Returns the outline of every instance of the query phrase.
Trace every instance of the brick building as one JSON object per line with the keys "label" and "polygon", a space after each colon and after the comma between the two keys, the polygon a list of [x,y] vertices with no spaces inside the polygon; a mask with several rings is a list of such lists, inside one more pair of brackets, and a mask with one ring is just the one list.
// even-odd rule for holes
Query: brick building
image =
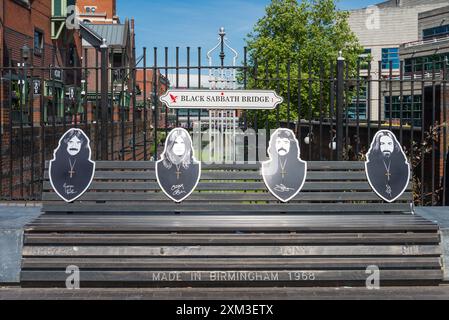
{"label": "brick building", "polygon": [[[403,99],[409,100],[409,104],[414,103],[415,116],[424,122],[425,129],[436,123],[441,124],[446,123],[446,131],[441,130],[436,142],[435,159],[434,165],[437,171],[438,176],[442,177],[448,173],[445,169],[444,160],[448,158],[449,142],[449,132],[447,125],[449,121],[449,86],[447,82],[449,78],[449,6],[444,7],[435,9],[420,13],[418,17],[418,25],[417,40],[402,44],[399,49],[400,59],[404,61],[404,74],[406,78],[410,78],[418,80],[424,79],[428,81],[417,83],[412,92],[411,87],[402,88]],[[394,85],[393,90],[392,102],[396,105],[400,104],[401,89],[399,85]],[[446,177],[446,190],[449,189],[449,179]],[[436,181],[436,188],[441,187],[441,181]],[[429,160],[426,169],[431,169],[431,164]],[[446,205],[449,205],[449,198],[446,198]]]}
{"label": "brick building", "polygon": [[[72,70],[63,70],[63,68],[81,66],[81,42],[78,31],[65,28],[56,35],[53,31],[53,21],[57,0],[50,1],[40,0],[0,0],[1,16],[2,21],[0,34],[1,48],[1,60],[3,85],[2,96],[2,124],[9,124],[10,116],[13,126],[22,122],[26,124],[44,122],[63,121],[64,114],[71,113],[70,106],[65,106],[65,98],[69,87],[80,87],[80,72]],[[11,99],[11,105],[6,106],[6,100]],[[39,68],[30,72],[30,67]],[[7,66],[14,69],[6,70]]]}
{"label": "brick building", "polygon": [[79,92],[81,81],[81,71],[74,68],[81,65],[81,41],[78,30],[66,27],[67,9],[74,2],[69,0],[0,0],[0,121],[2,134],[0,140],[1,170],[0,199],[7,194],[9,198],[20,198],[31,197],[39,187],[38,183],[42,170],[41,164],[49,157],[61,127],[73,123],[73,115],[79,111],[80,106],[74,99],[68,99],[70,91],[75,97]]}
{"label": "brick building", "polygon": [[[147,118],[154,127],[154,107],[155,103],[154,96],[154,84],[156,80],[157,97],[163,95],[169,87],[169,82],[167,78],[160,73],[160,71],[157,72],[157,79],[155,79],[153,69],[146,69],[146,77],[143,69],[136,69],[136,83],[137,89],[136,102],[137,108],[136,113],[138,117],[142,119],[144,117],[143,110],[145,106],[147,110]],[[166,106],[160,103],[158,98],[156,102],[158,105],[158,128],[165,128],[166,123],[166,119],[169,126],[167,115],[172,112],[166,111]],[[146,105],[144,102],[146,97]]]}
{"label": "brick building", "polygon": [[86,23],[103,24],[111,24],[120,23],[120,19],[117,15],[116,8],[116,1],[106,0],[77,0],[76,4],[78,9],[78,13],[80,20]]}
{"label": "brick building", "polygon": [[[135,63],[135,47],[134,22],[126,19],[122,24],[116,14],[115,0],[100,1],[50,0],[0,0],[0,120],[1,128],[0,151],[0,199],[39,199],[45,161],[50,159],[62,133],[70,126],[81,126],[90,137],[94,160],[99,158],[98,147],[101,137],[98,128],[98,114],[101,97],[100,46],[105,38],[108,48],[108,99],[109,119],[107,136],[108,140],[108,154],[110,159],[140,159],[151,153],[151,138],[150,125],[133,118],[134,109],[132,93]],[[146,141],[148,149],[144,150],[142,140]]]}

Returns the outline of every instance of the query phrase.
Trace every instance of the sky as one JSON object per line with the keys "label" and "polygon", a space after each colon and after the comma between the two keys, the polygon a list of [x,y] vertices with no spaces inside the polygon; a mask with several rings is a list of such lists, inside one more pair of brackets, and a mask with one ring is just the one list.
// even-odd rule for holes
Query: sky
{"label": "sky", "polygon": [[[218,31],[220,27],[225,27],[227,39],[231,47],[235,48],[241,57],[245,43],[244,39],[251,30],[259,18],[263,17],[266,7],[271,0],[146,0],[117,0],[117,13],[123,22],[126,17],[135,19],[136,43],[137,57],[141,56],[143,46],[147,47],[149,54],[148,64],[153,63],[153,47],[158,47],[158,59],[164,61],[163,55],[164,47],[169,47],[169,64],[173,64],[175,59],[175,47],[180,46],[180,63],[186,65],[186,47],[191,46],[191,63],[196,65],[197,57],[197,47],[203,47],[203,57],[218,41]],[[363,0],[340,0],[338,6],[342,9],[362,8],[383,1]]]}

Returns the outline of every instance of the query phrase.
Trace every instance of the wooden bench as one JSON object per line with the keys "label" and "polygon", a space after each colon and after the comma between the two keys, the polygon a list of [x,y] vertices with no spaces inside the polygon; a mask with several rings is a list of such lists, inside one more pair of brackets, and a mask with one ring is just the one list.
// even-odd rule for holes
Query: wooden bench
{"label": "wooden bench", "polygon": [[182,203],[177,204],[168,199],[161,191],[156,181],[153,162],[98,162],[94,180],[89,190],[79,200],[69,204],[64,202],[52,191],[48,180],[44,181],[43,206],[44,214],[27,226],[25,231],[21,280],[23,286],[65,286],[66,268],[75,264],[81,271],[81,287],[127,286],[302,286],[365,285],[367,266],[374,265],[380,268],[381,285],[424,285],[438,283],[442,278],[440,239],[438,226],[414,214],[411,202],[412,195],[410,187],[397,202],[391,204],[381,201],[371,190],[365,175],[363,162],[309,162],[307,180],[302,191],[290,203],[281,203],[267,191],[259,172],[261,164],[204,165],[200,182],[195,192]]}

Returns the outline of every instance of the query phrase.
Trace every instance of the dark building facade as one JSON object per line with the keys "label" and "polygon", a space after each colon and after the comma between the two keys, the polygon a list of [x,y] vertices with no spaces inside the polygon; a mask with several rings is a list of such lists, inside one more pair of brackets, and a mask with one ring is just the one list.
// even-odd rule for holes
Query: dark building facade
{"label": "dark building facade", "polygon": [[[402,44],[399,49],[400,59],[403,63],[402,82],[398,76],[393,83],[384,83],[381,89],[385,107],[385,113],[389,114],[398,125],[409,126],[413,125],[420,128],[419,137],[423,134],[427,136],[433,127],[436,131],[434,140],[435,148],[423,159],[424,172],[432,172],[433,167],[435,176],[441,179],[435,179],[434,190],[440,190],[444,181],[443,177],[446,173],[444,160],[447,154],[449,138],[449,130],[447,130],[447,124],[449,120],[449,90],[448,86],[449,54],[449,6],[443,7],[419,13],[418,18],[418,32],[416,41]],[[431,186],[427,184],[427,188],[431,191]]]}

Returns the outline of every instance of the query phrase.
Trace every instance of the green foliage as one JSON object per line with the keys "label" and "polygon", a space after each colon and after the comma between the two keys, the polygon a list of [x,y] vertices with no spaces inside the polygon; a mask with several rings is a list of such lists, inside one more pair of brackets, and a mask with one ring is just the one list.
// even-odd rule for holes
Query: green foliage
{"label": "green foliage", "polygon": [[[357,60],[363,49],[348,24],[348,12],[338,11],[334,0],[304,0],[299,3],[295,0],[272,0],[271,4],[266,7],[266,14],[256,24],[252,32],[248,34],[246,39],[248,51],[248,66],[251,71],[247,78],[247,89],[263,88],[275,90],[284,97],[284,102],[277,111],[267,112],[268,111],[249,112],[248,120],[252,119],[256,112],[259,126],[264,125],[267,120],[272,127],[276,124],[277,112],[281,121],[298,119],[298,108],[301,117],[309,118],[327,114],[329,107],[330,94],[332,82],[328,79],[335,76],[335,65],[340,49],[346,62],[348,76],[354,76],[356,72]],[[288,96],[290,101],[290,107],[288,107]]]}

